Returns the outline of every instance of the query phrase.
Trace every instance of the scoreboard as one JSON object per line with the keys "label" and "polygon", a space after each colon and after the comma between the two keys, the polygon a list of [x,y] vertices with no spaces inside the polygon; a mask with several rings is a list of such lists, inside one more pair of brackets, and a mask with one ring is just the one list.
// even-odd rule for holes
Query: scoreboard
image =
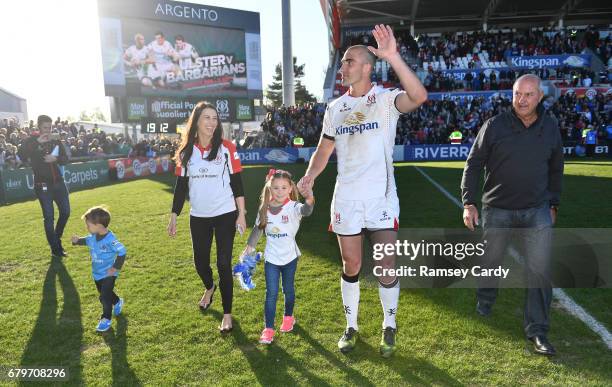
{"label": "scoreboard", "polygon": [[145,118],[141,119],[141,134],[177,134],[177,125],[176,121]]}

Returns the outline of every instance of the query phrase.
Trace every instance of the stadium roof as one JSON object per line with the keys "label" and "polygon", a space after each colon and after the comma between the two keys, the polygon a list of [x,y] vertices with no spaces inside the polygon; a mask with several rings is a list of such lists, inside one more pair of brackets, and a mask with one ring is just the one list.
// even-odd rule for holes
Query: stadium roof
{"label": "stadium roof", "polygon": [[0,92],[2,92],[14,98],[25,101],[26,99],[8,90],[1,87],[0,88]]}
{"label": "stadium roof", "polygon": [[459,0],[337,0],[343,27],[371,25],[378,23],[409,26],[414,20],[415,32],[434,32],[475,30],[482,29],[483,22],[487,22],[488,29],[556,26],[561,17],[566,25],[610,24],[612,20],[612,1],[608,0]]}

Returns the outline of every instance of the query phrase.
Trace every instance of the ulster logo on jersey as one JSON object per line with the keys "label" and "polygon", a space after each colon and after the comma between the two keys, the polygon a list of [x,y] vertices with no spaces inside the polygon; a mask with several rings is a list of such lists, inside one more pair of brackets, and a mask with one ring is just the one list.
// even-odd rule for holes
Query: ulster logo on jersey
{"label": "ulster logo on jersey", "polygon": [[217,156],[213,161],[214,164],[217,165],[221,165],[222,161],[221,149],[220,151],[219,149]]}
{"label": "ulster logo on jersey", "polygon": [[340,213],[336,212],[335,215],[335,224],[340,224],[341,222],[341,217]]}
{"label": "ulster logo on jersey", "polygon": [[282,218],[281,222],[285,224],[289,222],[289,218],[288,215],[282,215]]}
{"label": "ulster logo on jersey", "polygon": [[372,94],[367,97],[367,99],[366,106],[370,106],[376,103],[376,95],[374,94]]}

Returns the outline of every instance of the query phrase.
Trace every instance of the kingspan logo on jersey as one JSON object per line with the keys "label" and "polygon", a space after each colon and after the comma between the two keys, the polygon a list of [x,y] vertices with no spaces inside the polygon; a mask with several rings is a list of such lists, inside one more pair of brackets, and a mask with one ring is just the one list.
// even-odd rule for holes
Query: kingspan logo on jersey
{"label": "kingspan logo on jersey", "polygon": [[341,126],[340,126],[335,129],[335,135],[349,134],[352,135],[356,133],[360,134],[364,132],[369,130],[378,129],[379,125],[377,121],[371,122],[364,122],[366,118],[365,114],[359,112],[355,112],[348,115]]}
{"label": "kingspan logo on jersey", "polygon": [[279,238],[288,237],[288,235],[287,233],[283,233],[279,232],[282,231],[277,227],[273,227],[271,230],[271,232],[266,234],[268,236],[266,237],[275,238]]}

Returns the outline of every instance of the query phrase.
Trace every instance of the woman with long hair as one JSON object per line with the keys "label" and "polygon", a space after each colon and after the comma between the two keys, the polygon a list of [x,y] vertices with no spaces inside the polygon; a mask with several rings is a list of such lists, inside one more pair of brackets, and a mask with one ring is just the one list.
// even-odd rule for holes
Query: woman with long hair
{"label": "woman with long hair", "polygon": [[217,112],[214,106],[206,102],[198,102],[194,108],[187,123],[187,131],[175,155],[177,177],[170,220],[168,226],[168,234],[173,238],[177,232],[177,218],[180,214],[188,191],[190,204],[190,226],[195,267],[206,289],[198,304],[201,310],[206,311],[213,302],[213,296],[217,287],[214,282],[210,262],[210,252],[214,233],[217,250],[217,267],[224,316],[219,328],[222,333],[231,331],[232,327],[231,309],[233,296],[232,257],[233,242],[236,229],[242,232],[246,228],[244,195],[241,177],[242,167],[234,144],[222,138],[222,126]]}

